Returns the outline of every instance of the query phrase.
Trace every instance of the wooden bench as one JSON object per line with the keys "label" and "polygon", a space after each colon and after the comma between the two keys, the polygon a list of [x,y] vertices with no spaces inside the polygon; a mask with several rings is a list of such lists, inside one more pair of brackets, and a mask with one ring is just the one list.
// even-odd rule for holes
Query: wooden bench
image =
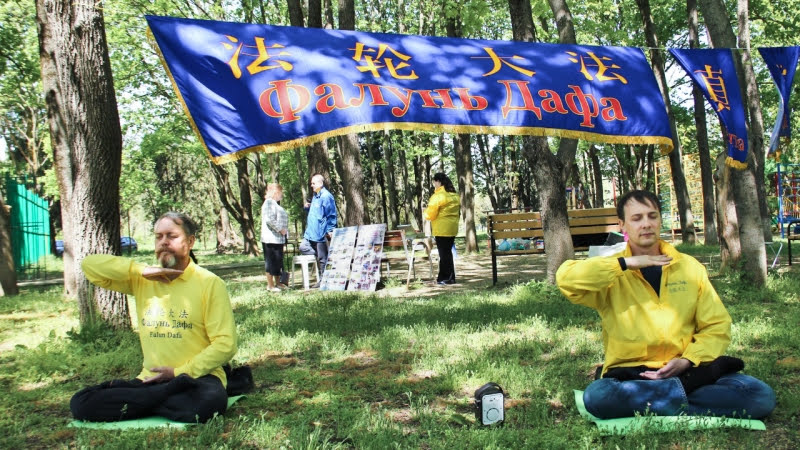
{"label": "wooden bench", "polygon": [[[505,256],[546,253],[546,243],[540,248],[536,248],[535,241],[544,237],[540,212],[513,212],[511,213],[496,213],[487,215],[487,226],[491,248],[493,284],[497,284],[497,257]],[[619,232],[618,220],[615,208],[598,208],[596,209],[584,209],[568,210],[569,228],[575,250],[586,250],[591,245],[603,245],[609,232]],[[530,240],[530,248],[522,249],[512,249],[505,251],[498,250],[497,240],[517,238]]]}
{"label": "wooden bench", "polygon": [[[383,255],[381,259],[381,264],[386,263],[387,277],[390,276],[390,262],[403,262],[408,266],[407,275],[407,287],[410,287],[410,281],[413,274],[415,277],[415,264],[417,251],[424,250],[427,254],[430,266],[431,278],[433,274],[432,262],[430,256],[431,247],[425,244],[424,240],[416,240],[412,243],[409,239],[406,238],[404,230],[387,230],[384,235],[383,250]],[[398,253],[402,248],[402,253],[396,256],[394,253]],[[387,249],[393,252],[391,254],[387,253]]]}
{"label": "wooden bench", "polygon": [[788,223],[787,239],[788,249],[788,261],[789,265],[792,265],[792,241],[800,241],[800,233],[794,232],[800,224],[800,220],[793,220]]}

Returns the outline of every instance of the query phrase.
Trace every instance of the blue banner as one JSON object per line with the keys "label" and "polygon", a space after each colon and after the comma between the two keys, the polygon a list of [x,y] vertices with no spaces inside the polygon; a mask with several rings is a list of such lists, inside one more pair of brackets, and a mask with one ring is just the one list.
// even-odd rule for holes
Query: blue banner
{"label": "blue banner", "polygon": [[790,109],[789,104],[791,89],[798,62],[800,58],[800,46],[780,47],[758,48],[759,52],[766,63],[779,94],[781,100],[770,140],[768,156],[772,156],[777,160],[780,156],[780,141],[788,142],[791,138],[790,117]]}
{"label": "blue banner", "polygon": [[747,167],[746,160],[748,144],[747,139],[747,127],[743,101],[733,60],[731,49],[669,49],[670,52],[698,86],[715,111],[721,123],[726,128],[728,144],[726,163],[731,166],[742,169]]}
{"label": "blue banner", "polygon": [[414,36],[220,22],[149,16],[147,21],[171,79],[198,136],[216,164],[234,160],[251,151],[276,152],[351,132],[391,129],[570,137],[608,143],[659,144],[665,152],[673,148],[665,105],[643,52],[639,48],[530,43]]}

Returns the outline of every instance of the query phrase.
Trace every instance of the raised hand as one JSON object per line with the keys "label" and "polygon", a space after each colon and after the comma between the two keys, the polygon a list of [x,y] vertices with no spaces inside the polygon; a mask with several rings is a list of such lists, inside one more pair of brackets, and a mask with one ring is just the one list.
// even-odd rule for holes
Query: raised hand
{"label": "raised hand", "polygon": [[639,256],[633,256],[625,257],[625,262],[628,269],[639,269],[652,266],[666,266],[673,258],[666,255],[641,255]]}
{"label": "raised hand", "polygon": [[179,277],[184,271],[175,269],[158,267],[148,267],[143,270],[142,275],[144,278],[153,281],[157,281],[165,283],[169,283]]}

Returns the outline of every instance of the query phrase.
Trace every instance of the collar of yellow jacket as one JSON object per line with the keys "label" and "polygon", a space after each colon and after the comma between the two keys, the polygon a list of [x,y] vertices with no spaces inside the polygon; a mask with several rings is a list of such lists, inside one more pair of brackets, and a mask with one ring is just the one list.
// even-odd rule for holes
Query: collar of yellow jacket
{"label": "collar of yellow jacket", "polygon": [[185,281],[191,278],[195,271],[196,267],[195,263],[190,259],[189,263],[182,273],[177,279],[180,279]]}
{"label": "collar of yellow jacket", "polygon": [[[672,259],[668,265],[672,265],[678,261],[681,255],[681,254],[675,247],[668,243],[664,241],[659,239],[659,249],[661,254],[671,257]],[[631,250],[629,243],[619,256],[624,257],[628,257],[633,256]]]}

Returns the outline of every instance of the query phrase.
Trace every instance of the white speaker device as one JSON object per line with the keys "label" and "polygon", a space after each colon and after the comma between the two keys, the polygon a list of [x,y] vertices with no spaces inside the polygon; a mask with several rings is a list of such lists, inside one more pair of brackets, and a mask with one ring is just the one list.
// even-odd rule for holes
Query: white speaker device
{"label": "white speaker device", "polygon": [[475,403],[476,407],[475,411],[477,420],[483,425],[491,425],[504,422],[504,393],[502,388],[496,383],[491,382],[484,385],[475,391]]}

